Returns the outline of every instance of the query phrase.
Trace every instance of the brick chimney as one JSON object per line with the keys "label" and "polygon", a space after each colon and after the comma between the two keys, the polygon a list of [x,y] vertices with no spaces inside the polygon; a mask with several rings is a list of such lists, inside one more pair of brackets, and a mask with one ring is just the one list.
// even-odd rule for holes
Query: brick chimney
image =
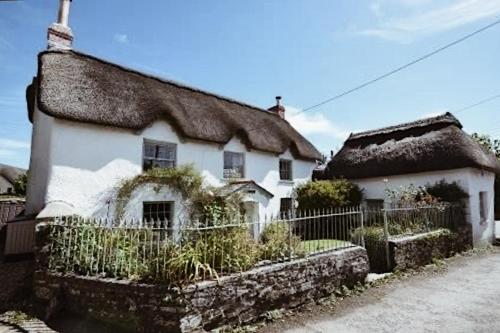
{"label": "brick chimney", "polygon": [[72,29],[68,26],[70,6],[72,0],[60,0],[60,4],[59,9],[57,22],[50,25],[48,32],[48,49],[71,49],[72,45],[73,37]]}
{"label": "brick chimney", "polygon": [[285,119],[285,108],[281,105],[281,101],[282,97],[280,96],[276,96],[276,105],[268,109],[268,111],[273,112],[277,114],[282,118]]}

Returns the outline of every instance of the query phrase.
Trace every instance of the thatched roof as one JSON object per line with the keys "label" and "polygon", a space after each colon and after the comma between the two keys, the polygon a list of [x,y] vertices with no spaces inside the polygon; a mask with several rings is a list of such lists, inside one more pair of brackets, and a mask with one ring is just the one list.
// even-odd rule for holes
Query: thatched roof
{"label": "thatched roof", "polygon": [[26,173],[26,170],[16,167],[8,165],[2,164],[0,164],[0,175],[12,184],[13,184],[18,177]]}
{"label": "thatched roof", "polygon": [[333,158],[323,172],[315,171],[315,178],[326,178],[343,177],[354,179],[385,176],[472,167],[500,173],[500,164],[494,155],[486,150],[462,130],[462,125],[451,113],[446,114],[413,122],[350,135],[342,148]]}
{"label": "thatched roof", "polygon": [[320,153],[286,121],[281,118],[275,113],[175,82],[162,79],[114,64],[79,52],[58,50],[39,53],[38,77],[27,90],[30,119],[33,111],[33,96],[36,92],[38,106],[42,112],[54,117],[74,121],[135,130],[141,130],[159,119],[167,120],[171,124],[181,137],[224,144],[235,136],[241,138],[249,148],[274,153],[283,153],[289,148],[297,158],[312,160],[321,158]]}

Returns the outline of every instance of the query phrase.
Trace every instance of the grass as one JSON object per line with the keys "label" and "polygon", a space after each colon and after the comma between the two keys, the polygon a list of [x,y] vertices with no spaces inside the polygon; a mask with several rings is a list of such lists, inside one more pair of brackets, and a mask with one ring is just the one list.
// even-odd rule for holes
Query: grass
{"label": "grass", "polygon": [[315,252],[344,247],[350,246],[354,244],[347,241],[340,240],[334,239],[319,239],[317,240],[309,240],[301,242],[301,247],[306,253],[310,253]]}

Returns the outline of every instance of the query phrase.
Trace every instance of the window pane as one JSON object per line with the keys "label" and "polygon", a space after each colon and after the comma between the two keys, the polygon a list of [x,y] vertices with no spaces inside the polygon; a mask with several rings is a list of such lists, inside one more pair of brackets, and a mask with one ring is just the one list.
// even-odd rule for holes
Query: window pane
{"label": "window pane", "polygon": [[173,202],[143,202],[143,219],[146,221],[154,221],[161,222],[161,227],[168,227],[172,225],[171,221],[172,219],[172,210]]}
{"label": "window pane", "polygon": [[286,160],[282,159],[279,161],[279,165],[280,179],[283,180],[292,180],[292,161],[290,160]]}
{"label": "window pane", "polygon": [[291,212],[292,208],[292,199],[290,198],[281,198],[280,201],[280,213],[283,214],[287,214]]}
{"label": "window pane", "polygon": [[161,168],[168,168],[176,166],[176,145],[169,143],[161,143],[149,142],[145,141],[144,144],[143,170],[146,171],[154,167]]}
{"label": "window pane", "polygon": [[243,153],[228,152],[224,152],[224,170],[223,174],[224,178],[230,178],[234,177],[239,178],[244,178],[244,157]]}
{"label": "window pane", "polygon": [[155,156],[155,149],[156,149],[155,145],[154,145],[150,143],[145,143],[144,146],[144,155],[145,157],[149,157],[154,158]]}

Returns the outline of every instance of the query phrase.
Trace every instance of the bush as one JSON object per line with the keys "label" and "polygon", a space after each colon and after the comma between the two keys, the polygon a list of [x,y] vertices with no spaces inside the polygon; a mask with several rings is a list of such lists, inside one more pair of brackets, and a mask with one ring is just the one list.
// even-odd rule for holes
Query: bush
{"label": "bush", "polygon": [[344,206],[352,206],[359,205],[362,199],[362,192],[358,186],[344,179],[339,179],[337,180],[332,180],[310,181],[300,186],[296,189],[297,199],[299,206],[299,210],[309,210],[330,208]]}
{"label": "bush", "polygon": [[426,189],[427,193],[435,197],[444,202],[455,203],[461,203],[465,199],[469,197],[468,195],[457,182],[447,183],[444,179],[432,185],[427,184]]}
{"label": "bush", "polygon": [[296,235],[292,233],[291,226],[287,223],[276,222],[267,225],[261,235],[261,241],[262,243],[260,257],[263,259],[288,258],[291,254],[297,256],[303,256],[303,249],[301,249],[301,239]]}
{"label": "bush", "polygon": [[387,264],[385,240],[383,227],[372,226],[370,227],[365,227],[364,229],[358,228],[353,231],[352,236],[352,243],[356,244],[361,245],[361,235],[365,236],[364,237],[364,241],[366,250],[369,258],[370,264],[370,270],[377,273],[384,272],[388,271],[389,269]]}

